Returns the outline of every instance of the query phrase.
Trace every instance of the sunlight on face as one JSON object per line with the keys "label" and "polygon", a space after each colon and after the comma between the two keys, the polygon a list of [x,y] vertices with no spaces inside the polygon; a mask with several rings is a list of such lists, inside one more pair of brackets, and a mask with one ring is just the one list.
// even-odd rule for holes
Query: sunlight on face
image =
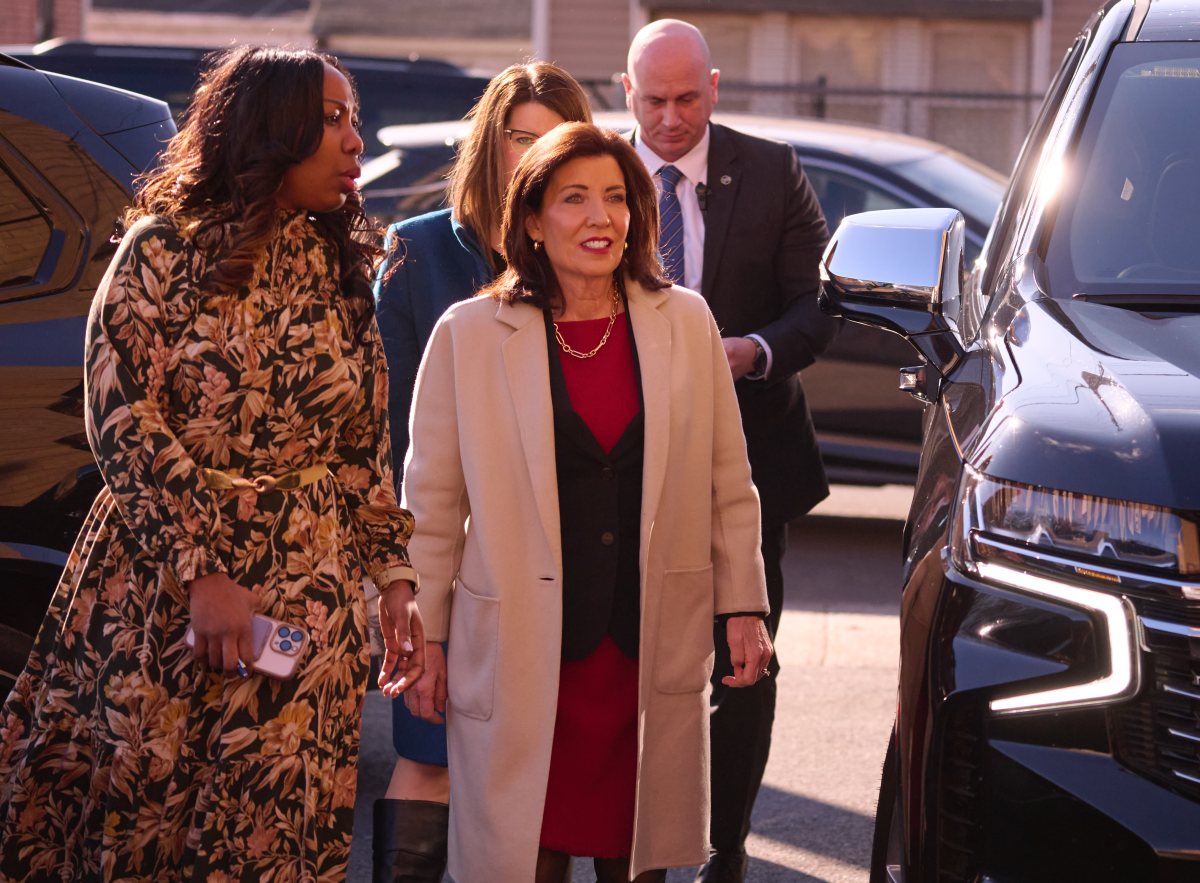
{"label": "sunlight on face", "polygon": [[576,158],[559,167],[551,177],[540,212],[527,218],[526,231],[535,240],[542,242],[547,256],[565,293],[571,286],[614,274],[623,255],[630,218],[624,177],[616,159],[609,155]]}
{"label": "sunlight on face", "polygon": [[327,63],[325,67],[322,104],[323,124],[322,137],[314,153],[285,170],[276,198],[279,207],[287,211],[303,209],[314,212],[330,212],[341,208],[349,194],[357,188],[356,180],[361,172],[359,160],[364,146],[358,131],[358,112],[350,84],[342,73]]}
{"label": "sunlight on face", "polygon": [[625,87],[627,105],[639,122],[638,137],[660,157],[670,163],[678,160],[699,143],[703,137],[717,99],[718,70],[707,68],[705,57],[689,44],[664,40],[649,45],[623,80]]}

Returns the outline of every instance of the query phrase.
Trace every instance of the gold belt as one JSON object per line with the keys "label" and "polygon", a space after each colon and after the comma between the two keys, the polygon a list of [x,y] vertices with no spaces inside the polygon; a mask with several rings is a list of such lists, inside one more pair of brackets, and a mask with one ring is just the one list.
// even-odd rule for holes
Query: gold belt
{"label": "gold belt", "polygon": [[328,466],[323,462],[303,469],[291,471],[277,476],[261,475],[253,478],[209,468],[201,468],[200,472],[207,486],[215,490],[252,490],[258,493],[269,493],[273,491],[290,491],[314,483],[329,474]]}

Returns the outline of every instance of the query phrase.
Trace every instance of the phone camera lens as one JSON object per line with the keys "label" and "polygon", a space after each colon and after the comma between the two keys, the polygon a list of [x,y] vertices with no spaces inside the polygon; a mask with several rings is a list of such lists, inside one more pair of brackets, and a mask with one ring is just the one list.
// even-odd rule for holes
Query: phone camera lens
{"label": "phone camera lens", "polygon": [[288,640],[282,640],[279,645],[281,650],[285,652],[292,650],[292,643]]}
{"label": "phone camera lens", "polygon": [[299,631],[294,631],[291,635],[291,640],[297,644],[301,643],[303,639],[303,634]]}
{"label": "phone camera lens", "polygon": [[278,630],[278,636],[285,638],[289,637],[290,629],[286,626],[280,626]]}

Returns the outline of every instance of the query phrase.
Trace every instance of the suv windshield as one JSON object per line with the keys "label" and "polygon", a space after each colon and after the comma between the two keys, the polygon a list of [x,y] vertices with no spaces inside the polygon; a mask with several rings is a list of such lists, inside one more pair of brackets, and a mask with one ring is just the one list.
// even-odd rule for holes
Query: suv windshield
{"label": "suv windshield", "polygon": [[1074,157],[1061,178],[1060,210],[1042,250],[1053,297],[1097,297],[1197,295],[1200,291],[1200,251],[1195,240],[1195,214],[1200,202],[1200,105],[1200,44],[1190,43],[1120,44],[1113,50]]}

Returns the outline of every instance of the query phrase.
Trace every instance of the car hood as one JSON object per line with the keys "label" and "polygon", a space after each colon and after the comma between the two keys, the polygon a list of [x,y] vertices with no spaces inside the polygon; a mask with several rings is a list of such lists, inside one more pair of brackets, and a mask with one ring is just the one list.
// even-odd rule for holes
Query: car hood
{"label": "car hood", "polygon": [[1200,470],[1194,468],[1200,421],[1200,315],[1156,317],[1102,304],[1041,299],[1029,302],[1017,312],[1001,338],[990,342],[1005,369],[997,391],[999,397],[975,437],[968,459],[982,471],[997,478],[1180,509],[1200,509]]}

